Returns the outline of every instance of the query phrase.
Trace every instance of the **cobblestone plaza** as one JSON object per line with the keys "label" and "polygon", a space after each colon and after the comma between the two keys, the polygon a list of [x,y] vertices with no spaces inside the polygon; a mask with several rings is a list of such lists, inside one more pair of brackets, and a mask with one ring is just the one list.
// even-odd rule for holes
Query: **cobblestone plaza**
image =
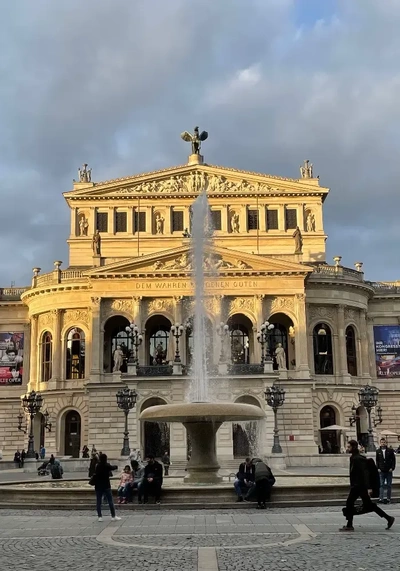
{"label": "cobblestone plaza", "polygon": [[[372,571],[394,569],[400,529],[395,525],[392,530],[386,532],[384,522],[374,515],[363,516],[356,520],[354,534],[339,535],[338,529],[343,523],[340,508],[312,508],[272,509],[259,513],[252,509],[216,512],[211,510],[181,511],[152,511],[123,514],[120,522],[111,522],[108,516],[100,524],[92,513],[80,511],[27,511],[1,510],[0,516],[1,571],[53,568],[62,571],[73,569],[124,571],[129,568],[150,571],[255,571],[269,569],[276,571],[329,571],[338,569]],[[388,512],[400,519],[400,509],[389,505]]]}

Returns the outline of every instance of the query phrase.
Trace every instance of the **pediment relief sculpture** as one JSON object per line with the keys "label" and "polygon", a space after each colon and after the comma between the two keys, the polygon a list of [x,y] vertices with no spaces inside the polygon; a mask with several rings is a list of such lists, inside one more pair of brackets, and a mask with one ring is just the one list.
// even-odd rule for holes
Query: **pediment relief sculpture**
{"label": "pediment relief sculpture", "polygon": [[[238,269],[243,270],[248,269],[252,269],[251,266],[242,260],[236,260],[234,263],[223,259],[222,256],[215,254],[207,254],[204,259],[203,266],[204,270],[211,271],[215,271],[223,269]],[[169,270],[187,270],[189,271],[193,269],[192,257],[189,253],[184,253],[171,261],[164,262],[158,259],[151,268],[156,271],[160,270],[164,271]]]}

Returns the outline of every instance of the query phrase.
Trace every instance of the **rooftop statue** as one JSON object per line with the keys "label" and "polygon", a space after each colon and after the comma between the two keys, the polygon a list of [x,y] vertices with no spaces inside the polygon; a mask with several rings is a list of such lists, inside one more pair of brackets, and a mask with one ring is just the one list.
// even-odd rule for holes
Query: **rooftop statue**
{"label": "rooftop statue", "polygon": [[91,182],[91,174],[92,168],[88,169],[88,164],[85,163],[82,168],[83,169],[79,168],[78,170],[79,182],[84,182],[86,183]]}
{"label": "rooftop statue", "polygon": [[300,170],[301,178],[305,179],[308,178],[313,178],[313,167],[312,162],[311,164],[309,160],[305,160],[303,166],[300,166]]}
{"label": "rooftop statue", "polygon": [[206,140],[208,137],[208,133],[205,131],[199,133],[199,128],[197,125],[194,129],[194,133],[190,134],[189,132],[185,131],[181,134],[181,138],[185,141],[191,143],[192,149],[192,154],[196,154],[199,155],[201,147],[201,142]]}

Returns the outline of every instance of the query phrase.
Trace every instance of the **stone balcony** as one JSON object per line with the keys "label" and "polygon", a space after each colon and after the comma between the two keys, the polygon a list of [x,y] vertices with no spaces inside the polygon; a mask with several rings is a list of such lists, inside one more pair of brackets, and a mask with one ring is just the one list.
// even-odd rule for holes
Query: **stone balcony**
{"label": "stone balcony", "polygon": [[30,288],[26,287],[11,287],[9,288],[0,288],[0,301],[20,301],[21,299],[21,295]]}
{"label": "stone balcony", "polygon": [[312,266],[314,267],[314,271],[310,274],[308,279],[311,281],[319,281],[324,280],[328,281],[335,280],[341,280],[357,282],[364,282],[364,272],[356,270],[339,265],[316,264]]}

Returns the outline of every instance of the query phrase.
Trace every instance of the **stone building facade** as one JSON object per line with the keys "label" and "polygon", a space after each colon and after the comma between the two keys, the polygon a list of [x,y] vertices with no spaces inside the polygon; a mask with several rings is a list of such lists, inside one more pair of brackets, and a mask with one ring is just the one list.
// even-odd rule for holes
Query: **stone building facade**
{"label": "stone building facade", "polygon": [[[272,445],[273,415],[265,402],[264,391],[275,379],[286,389],[286,400],[278,415],[282,446],[287,454],[305,455],[316,454],[320,444],[340,450],[338,434],[319,430],[333,423],[347,427],[347,436],[365,438],[367,431],[366,411],[357,405],[360,386],[373,383],[379,388],[383,419],[379,429],[400,430],[400,397],[395,368],[386,368],[377,379],[374,326],[400,326],[400,290],[396,284],[366,282],[360,262],[353,269],[342,267],[339,255],[332,266],[326,262],[323,208],[329,189],[321,186],[307,162],[297,180],[204,164],[201,155],[192,155],[187,165],[105,182],[94,182],[85,165],[78,180],[64,196],[70,210],[69,261],[66,269],[56,260],[53,271],[42,274],[40,268],[34,268],[31,287],[0,289],[1,384],[0,389],[0,444],[5,458],[27,445],[27,434],[17,428],[21,396],[31,390],[41,391],[52,425],[51,432],[44,427],[44,415],[38,414],[34,421],[35,447],[44,443],[48,452],[75,457],[84,444],[118,455],[122,445],[124,415],[116,406],[115,392],[126,384],[138,392],[137,406],[129,415],[130,445],[157,454],[169,447],[172,459],[186,459],[188,442],[182,425],[139,424],[139,412],[150,405],[185,401],[190,391],[193,344],[193,290],[190,230],[192,202],[206,188],[215,232],[206,249],[206,341],[213,399],[253,403],[267,411],[266,421],[260,427],[223,425],[218,434],[219,455],[226,459],[254,452],[255,431],[258,453],[269,453]],[[268,340],[267,350],[272,356],[279,343],[284,347],[286,366],[264,375],[258,333],[266,319],[275,326]],[[144,339],[138,350],[136,374],[127,365],[134,352],[126,327],[131,323],[136,324]],[[221,338],[216,332],[221,323],[229,325],[226,355],[228,374],[220,374]],[[173,324],[183,324],[184,330],[179,342],[182,366],[174,369],[176,342],[170,331]],[[357,422],[350,427],[353,404],[357,407]],[[12,363],[16,353],[23,356],[23,367]],[[15,332],[22,333],[23,346],[12,340]],[[116,350],[121,350],[121,367],[116,366]]]}

